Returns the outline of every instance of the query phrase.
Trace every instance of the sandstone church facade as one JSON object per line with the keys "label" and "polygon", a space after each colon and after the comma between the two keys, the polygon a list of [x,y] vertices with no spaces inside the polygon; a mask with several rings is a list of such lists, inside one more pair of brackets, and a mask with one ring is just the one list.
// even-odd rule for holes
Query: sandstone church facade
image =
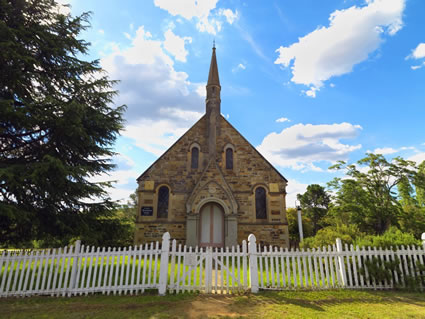
{"label": "sandstone church facade", "polygon": [[159,240],[164,232],[169,232],[172,238],[183,244],[190,246],[202,246],[225,247],[239,244],[252,233],[256,235],[257,242],[283,247],[289,247],[288,229],[285,200],[287,181],[225,118],[221,114],[220,84],[215,49],[213,49],[207,85],[206,106],[206,113],[179,139],[137,179],[138,185],[138,214],[136,222],[135,243],[139,244]]}

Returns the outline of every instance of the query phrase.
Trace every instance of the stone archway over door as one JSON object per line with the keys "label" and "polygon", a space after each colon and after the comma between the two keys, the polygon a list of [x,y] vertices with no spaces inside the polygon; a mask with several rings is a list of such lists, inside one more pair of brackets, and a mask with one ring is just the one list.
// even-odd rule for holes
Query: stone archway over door
{"label": "stone archway over door", "polygon": [[219,204],[210,202],[204,205],[200,212],[200,238],[199,242],[201,247],[209,246],[216,247],[224,247],[224,213],[223,209]]}

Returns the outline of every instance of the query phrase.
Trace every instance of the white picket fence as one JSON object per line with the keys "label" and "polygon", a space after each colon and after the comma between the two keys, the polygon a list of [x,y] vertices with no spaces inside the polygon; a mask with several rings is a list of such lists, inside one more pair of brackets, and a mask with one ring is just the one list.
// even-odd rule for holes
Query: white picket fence
{"label": "white picket fence", "polygon": [[0,256],[0,297],[40,295],[63,296],[79,295],[100,292],[104,294],[123,294],[127,293],[136,294],[151,288],[158,288],[157,274],[158,270],[159,243],[141,246],[118,248],[98,248],[80,245],[79,240],[75,246],[62,248],[33,251],[20,253],[4,251]]}
{"label": "white picket fence", "polygon": [[[85,247],[78,242],[73,246],[63,248],[32,251],[3,251],[0,255],[0,297],[42,295],[60,296],[85,295],[94,293],[111,294],[141,294],[147,289],[158,289],[159,294],[195,291],[210,293],[232,293],[250,290],[255,293],[262,289],[284,290],[289,289],[326,289],[339,288],[362,289],[390,289],[398,286],[402,287],[406,285],[406,279],[416,281],[420,288],[424,288],[425,247],[402,247],[386,250],[373,248],[343,247],[339,239],[335,245],[320,249],[304,250],[292,250],[257,246],[255,236],[251,235],[239,246],[228,248],[195,248],[178,245],[175,240],[170,243],[170,235],[165,233],[161,244],[157,242],[139,246],[119,248],[105,248]],[[387,276],[381,280],[369,274],[365,264],[378,261],[384,267],[399,260],[397,268],[392,270],[386,268]]]}
{"label": "white picket fence", "polygon": [[[337,239],[337,244],[319,249],[295,250],[266,248],[259,248],[257,252],[259,285],[260,289],[273,289],[280,290],[300,288],[315,289],[347,288],[356,289],[390,289],[396,287],[405,287],[407,282],[403,279],[408,277],[417,282],[419,288],[423,288],[425,273],[419,265],[425,266],[425,247],[419,248],[414,246],[408,247],[401,246],[395,250],[390,249],[362,248],[345,245],[345,249],[342,249],[341,241]],[[368,270],[365,266],[366,262],[372,263],[373,258],[384,268],[386,263],[396,262],[397,258],[400,262],[395,269],[386,269],[388,276],[377,281],[375,277],[369,275]]]}

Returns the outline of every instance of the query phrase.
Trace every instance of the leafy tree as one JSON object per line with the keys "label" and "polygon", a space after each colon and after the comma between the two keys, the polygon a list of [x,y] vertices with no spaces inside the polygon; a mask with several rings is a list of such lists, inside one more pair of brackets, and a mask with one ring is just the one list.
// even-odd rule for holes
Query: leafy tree
{"label": "leafy tree", "polygon": [[302,209],[304,214],[309,218],[310,218],[313,224],[313,233],[316,234],[319,229],[323,227],[323,218],[327,213],[330,202],[330,195],[325,191],[324,187],[317,184],[313,184],[308,186],[306,192],[303,194],[298,194],[297,197],[301,204]]}
{"label": "leafy tree", "polygon": [[0,236],[2,245],[9,245],[32,239],[40,239],[66,243],[69,239],[95,231],[104,231],[103,225],[109,224],[109,231],[120,226],[110,218],[114,213],[114,205],[109,199],[101,184],[90,182],[90,177],[113,169],[110,158],[113,154],[111,148],[123,123],[124,106],[113,107],[113,98],[117,92],[112,89],[114,82],[109,80],[100,67],[98,61],[85,61],[79,58],[88,52],[89,43],[79,38],[80,33],[88,27],[89,14],[85,13],[76,17],[60,14],[56,2],[52,0],[0,0]]}
{"label": "leafy tree", "polygon": [[423,192],[422,185],[423,178],[420,164],[417,174],[412,184],[407,178],[402,178],[398,186],[398,195],[400,199],[399,202],[401,206],[402,210],[399,217],[399,221],[400,229],[405,232],[409,232],[419,238],[425,229],[425,207],[418,203],[423,202],[422,197]]}
{"label": "leafy tree", "polygon": [[373,210],[372,203],[369,199],[369,196],[366,190],[361,187],[361,185],[352,179],[346,179],[336,178],[328,184],[329,187],[335,189],[336,193],[330,206],[328,214],[326,217],[326,222],[331,225],[344,224],[348,225],[352,224],[356,225],[365,232],[374,232],[373,223],[373,218],[369,212]]}
{"label": "leafy tree", "polygon": [[417,174],[413,183],[415,187],[416,193],[417,204],[422,208],[425,208],[425,161],[423,161],[420,165],[419,163]]}
{"label": "leafy tree", "polygon": [[[363,221],[357,221],[363,231],[372,231],[377,234],[382,234],[392,225],[397,225],[399,216],[402,208],[397,200],[397,186],[404,181],[423,183],[417,172],[414,162],[405,160],[398,157],[389,162],[381,154],[368,154],[365,158],[361,159],[357,163],[361,168],[354,164],[348,165],[342,161],[331,167],[333,169],[346,170],[347,179],[336,179],[329,185],[334,187],[337,190],[336,203],[340,207],[335,210],[351,211],[351,218],[354,219],[360,217]],[[402,191],[409,193],[410,189],[405,189],[401,188]],[[358,214],[357,216],[353,210],[357,210]]]}

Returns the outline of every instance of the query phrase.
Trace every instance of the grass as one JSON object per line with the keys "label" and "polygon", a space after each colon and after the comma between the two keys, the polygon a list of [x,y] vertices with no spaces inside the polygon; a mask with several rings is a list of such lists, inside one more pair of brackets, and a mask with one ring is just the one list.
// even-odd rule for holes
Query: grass
{"label": "grass", "polygon": [[425,295],[421,293],[414,293],[394,291],[364,291],[334,290],[332,291],[307,291],[263,292],[258,294],[234,295],[210,295],[188,294],[169,295],[162,297],[156,295],[156,291],[142,296],[110,296],[96,295],[84,297],[61,298],[41,297],[0,299],[0,318],[7,318],[178,318],[219,318],[234,317],[257,318],[382,318],[425,318]]}

